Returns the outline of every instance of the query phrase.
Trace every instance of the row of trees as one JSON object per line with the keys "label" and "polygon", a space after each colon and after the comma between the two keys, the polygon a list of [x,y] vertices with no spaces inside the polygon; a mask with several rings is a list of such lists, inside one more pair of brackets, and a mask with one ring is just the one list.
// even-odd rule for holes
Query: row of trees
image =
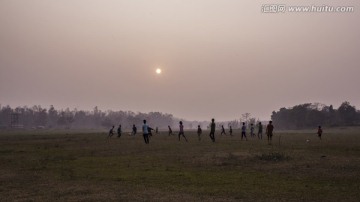
{"label": "row of trees", "polygon": [[[198,124],[205,129],[209,129],[210,125],[210,120],[204,121],[189,121],[174,117],[173,115],[159,112],[141,113],[137,113],[130,111],[102,111],[96,107],[91,111],[78,110],[76,109],[70,110],[69,108],[57,110],[52,105],[47,109],[37,105],[30,107],[25,106],[23,107],[12,108],[9,106],[0,107],[0,128],[7,128],[12,127],[11,115],[17,114],[19,119],[15,121],[16,126],[20,126],[24,128],[49,128],[82,129],[89,129],[108,128],[114,125],[116,126],[121,124],[124,130],[131,130],[133,123],[138,127],[142,125],[142,120],[146,119],[152,127],[157,127],[162,130],[167,129],[168,125],[177,130],[179,121],[183,121],[185,128],[190,129],[197,129]],[[257,122],[252,118],[250,113],[244,113],[240,119],[236,119],[232,121],[216,122],[217,129],[221,129],[222,124],[223,126],[229,128],[231,125],[233,129],[240,128],[242,122],[246,122],[248,124]]]}
{"label": "row of trees", "polygon": [[[78,110],[76,109],[70,110],[70,108],[58,110],[51,105],[49,109],[43,108],[39,105],[31,107],[18,107],[13,109],[9,106],[0,106],[0,128],[5,128],[9,127],[13,124],[19,125],[25,128],[32,128],[36,127],[47,128],[60,128],[87,129],[107,128],[121,124],[124,129],[131,129],[132,125],[136,124],[138,128],[142,123],[142,119],[147,119],[152,127],[159,127],[159,129],[167,129],[168,125],[177,128],[180,119],[173,117],[173,115],[159,112],[141,113],[137,113],[130,111],[102,111],[96,107],[91,111]],[[323,104],[315,103],[307,103],[288,108],[282,108],[278,111],[272,112],[271,118],[278,129],[295,129],[312,128],[319,125],[326,126],[353,126],[360,125],[360,112],[348,102],[343,102],[338,109],[334,109],[332,105],[328,106]],[[259,120],[252,118],[250,113],[246,113],[238,120],[222,122],[217,122],[218,129],[223,125],[226,127],[232,126],[233,129],[240,128],[243,121],[248,125],[252,124],[257,125]],[[209,128],[210,121],[183,121],[186,128],[191,129],[196,129],[198,124],[205,128]]]}
{"label": "row of trees", "polygon": [[[25,128],[35,128],[33,127],[42,128],[80,128],[82,129],[87,128],[91,129],[100,128],[108,128],[114,125],[116,126],[121,124],[124,129],[130,129],[133,124],[140,125],[144,119],[151,120],[151,126],[155,127],[164,128],[169,125],[172,126],[174,122],[173,115],[158,112],[142,113],[137,113],[130,111],[102,111],[96,107],[91,111],[78,110],[76,109],[70,110],[70,108],[58,110],[52,106],[48,109],[42,107],[38,105],[31,107],[18,107],[14,109],[9,106],[0,107],[0,128],[7,128],[13,124],[20,125]],[[16,114],[17,118],[12,120],[12,115],[14,118]]]}
{"label": "row of trees", "polygon": [[275,124],[278,129],[296,129],[311,128],[315,127],[319,125],[331,127],[336,126],[356,126],[360,125],[360,111],[357,110],[355,106],[352,106],[349,102],[345,101],[340,105],[338,109],[334,109],[332,105],[328,106],[323,104],[317,103],[307,103],[299,105],[289,108],[282,108],[278,111],[272,112],[271,118]]}

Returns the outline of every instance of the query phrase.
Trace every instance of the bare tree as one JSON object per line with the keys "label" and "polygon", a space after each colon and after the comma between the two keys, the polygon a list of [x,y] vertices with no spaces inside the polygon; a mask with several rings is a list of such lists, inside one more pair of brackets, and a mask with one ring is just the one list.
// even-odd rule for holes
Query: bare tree
{"label": "bare tree", "polygon": [[245,113],[241,115],[243,117],[239,120],[246,123],[246,126],[249,122],[250,117],[251,119],[251,114],[249,113]]}

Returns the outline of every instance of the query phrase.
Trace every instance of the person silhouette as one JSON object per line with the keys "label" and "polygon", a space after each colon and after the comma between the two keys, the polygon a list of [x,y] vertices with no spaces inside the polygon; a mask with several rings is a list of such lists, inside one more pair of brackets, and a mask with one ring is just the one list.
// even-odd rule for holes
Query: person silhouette
{"label": "person silhouette", "polygon": [[223,124],[222,127],[221,135],[223,134],[227,135],[226,134]]}
{"label": "person silhouette", "polygon": [[260,122],[259,121],[258,128],[258,139],[262,139],[263,127],[262,123]]}
{"label": "person silhouette", "polygon": [[231,134],[233,133],[232,126],[229,126],[229,132],[230,136],[234,136]]}
{"label": "person silhouette", "polygon": [[274,127],[272,124],[272,121],[269,121],[269,123],[266,128],[266,132],[268,139],[268,144],[271,144],[272,140],[273,133]]}
{"label": "person silhouette", "polygon": [[109,131],[108,138],[111,138],[114,134],[114,126],[112,126],[112,127]]}
{"label": "person silhouette", "polygon": [[170,126],[168,126],[168,133],[169,137],[171,135],[173,135],[172,130]]}
{"label": "person silhouette", "polygon": [[120,138],[122,133],[122,129],[120,124],[117,130],[117,131],[118,136],[116,137]]}
{"label": "person silhouette", "polygon": [[241,130],[241,140],[243,140],[244,136],[247,142],[246,129],[245,122],[243,122]]}
{"label": "person silhouette", "polygon": [[178,136],[180,142],[180,138],[182,135],[185,139],[187,143],[188,141],[184,134],[183,124],[181,120],[179,123],[179,126],[180,130]]}
{"label": "person silhouette", "polygon": [[197,131],[198,139],[200,142],[201,138],[202,130],[199,124],[198,127]]}
{"label": "person silhouette", "polygon": [[132,135],[134,135],[135,136],[137,132],[137,126],[136,128],[135,124],[133,124],[132,131]]}
{"label": "person silhouette", "polygon": [[255,136],[254,131],[254,127],[252,122],[250,128],[250,133],[251,137],[254,137]]}
{"label": "person silhouette", "polygon": [[321,138],[323,131],[321,126],[318,126],[318,132],[317,133],[320,140],[321,140]]}
{"label": "person silhouette", "polygon": [[149,128],[151,128],[147,125],[146,120],[143,120],[143,127],[142,125],[143,136],[145,143],[145,144],[149,144]]}
{"label": "person silhouette", "polygon": [[210,134],[209,135],[213,143],[214,141],[215,143],[215,128],[216,126],[214,118],[213,117],[210,127]]}

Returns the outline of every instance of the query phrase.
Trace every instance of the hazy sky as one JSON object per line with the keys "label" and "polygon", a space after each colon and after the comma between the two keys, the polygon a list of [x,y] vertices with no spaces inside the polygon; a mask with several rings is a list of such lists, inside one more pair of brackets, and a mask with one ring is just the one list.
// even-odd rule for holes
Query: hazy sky
{"label": "hazy sky", "polygon": [[[91,109],[96,105],[102,109],[142,111],[140,112],[158,111],[171,113],[178,117],[189,119],[208,120],[214,116],[218,121],[239,118],[241,114],[247,112],[262,119],[268,119],[272,111],[280,108],[308,102],[320,102],[338,107],[341,102],[346,100],[360,108],[360,65],[360,0],[295,0],[291,1],[217,0],[9,0],[0,0],[0,104],[5,105],[18,106],[39,104],[46,108],[52,104],[57,108]],[[290,5],[309,5],[354,6],[356,11],[350,13],[283,13],[273,14],[261,12],[261,5],[267,3],[286,3]],[[161,66],[162,74],[157,76],[154,70]]]}

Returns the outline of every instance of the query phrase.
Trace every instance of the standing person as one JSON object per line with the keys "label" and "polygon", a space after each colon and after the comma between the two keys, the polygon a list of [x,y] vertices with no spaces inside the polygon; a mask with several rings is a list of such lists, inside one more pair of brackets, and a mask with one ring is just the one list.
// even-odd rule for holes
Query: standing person
{"label": "standing person", "polygon": [[179,122],[180,125],[179,126],[180,130],[178,136],[180,142],[180,138],[181,134],[185,139],[187,143],[188,141],[184,134],[183,125],[182,121]]}
{"label": "standing person", "polygon": [[155,132],[155,134],[159,134],[158,127],[156,127]]}
{"label": "standing person", "polygon": [[117,130],[117,132],[118,136],[116,137],[120,138],[122,133],[121,125],[120,124]]}
{"label": "standing person", "polygon": [[244,136],[247,142],[246,129],[245,122],[243,122],[243,125],[241,129],[242,133],[241,131],[241,139],[242,141]]}
{"label": "standing person", "polygon": [[229,132],[230,136],[234,136],[232,135],[233,129],[232,131],[232,126],[229,126]]}
{"label": "standing person", "polygon": [[261,122],[259,122],[258,128],[259,126],[258,131],[258,139],[262,139],[262,132],[263,134],[262,130],[263,132],[263,127]]}
{"label": "standing person", "polygon": [[109,131],[108,138],[111,138],[114,134],[114,126],[112,126],[112,127]]}
{"label": "standing person", "polygon": [[254,128],[253,123],[251,123],[250,132],[251,137],[254,137],[255,136],[254,132]]}
{"label": "standing person", "polygon": [[317,133],[320,140],[321,140],[321,136],[323,132],[321,126],[318,126],[318,132]]}
{"label": "standing person", "polygon": [[222,127],[221,135],[223,134],[227,135],[226,134],[223,124]]}
{"label": "standing person", "polygon": [[146,120],[143,120],[143,127],[142,125],[143,136],[145,143],[145,144],[149,144],[149,128],[147,124],[146,125]]}
{"label": "standing person", "polygon": [[213,118],[211,123],[210,130],[210,134],[209,135],[212,141],[215,142],[215,128],[216,126]]}
{"label": "standing person", "polygon": [[199,142],[201,139],[202,130],[199,124],[198,127],[197,131],[198,137]]}
{"label": "standing person", "polygon": [[266,128],[266,132],[268,139],[268,144],[271,144],[273,133],[274,126],[272,125],[272,121],[269,121],[269,123]]}
{"label": "standing person", "polygon": [[172,130],[170,126],[168,126],[168,132],[169,136],[172,135],[173,135]]}
{"label": "standing person", "polygon": [[134,135],[134,137],[137,132],[137,126],[136,128],[135,124],[133,124],[132,131],[132,135]]}

